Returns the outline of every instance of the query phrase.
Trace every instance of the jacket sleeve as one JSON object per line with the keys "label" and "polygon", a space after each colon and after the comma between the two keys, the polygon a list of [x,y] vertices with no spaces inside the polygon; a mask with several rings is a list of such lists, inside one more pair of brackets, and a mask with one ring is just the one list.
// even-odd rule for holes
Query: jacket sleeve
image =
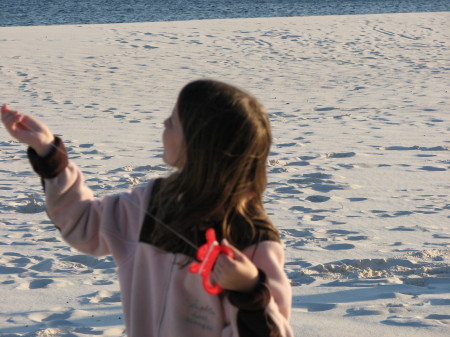
{"label": "jacket sleeve", "polygon": [[264,241],[245,250],[244,253],[251,258],[259,270],[259,282],[255,289],[250,293],[228,292],[228,300],[231,305],[237,309],[230,314],[234,332],[234,335],[242,337],[292,337],[293,333],[289,324],[292,296],[290,283],[283,269],[284,265],[284,252],[281,244],[273,241]]}
{"label": "jacket sleeve", "polygon": [[118,264],[128,257],[133,242],[137,242],[139,235],[139,226],[142,222],[146,203],[148,198],[148,187],[139,187],[130,192],[107,196],[100,200],[96,199],[91,189],[85,185],[82,173],[77,166],[67,160],[67,154],[61,140],[57,139],[53,151],[47,156],[42,158],[37,156],[32,149],[28,149],[28,155],[34,169],[42,178],[46,196],[47,213],[49,217],[60,231],[63,239],[76,249],[86,254],[97,256],[112,254]]}

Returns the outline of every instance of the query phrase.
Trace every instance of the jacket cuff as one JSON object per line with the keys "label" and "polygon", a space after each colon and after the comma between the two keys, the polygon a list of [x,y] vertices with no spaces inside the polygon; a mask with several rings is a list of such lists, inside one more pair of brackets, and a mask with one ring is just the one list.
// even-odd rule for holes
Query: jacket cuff
{"label": "jacket cuff", "polygon": [[39,156],[33,148],[29,147],[27,151],[28,157],[33,169],[41,178],[46,179],[50,179],[55,177],[65,169],[68,164],[68,160],[67,151],[61,139],[55,136],[55,139],[52,147],[49,153],[43,157]]}
{"label": "jacket cuff", "polygon": [[246,310],[250,311],[261,310],[266,308],[271,298],[271,294],[266,282],[267,277],[263,271],[259,269],[259,281],[255,288],[250,292],[246,292],[228,291],[228,298],[231,304],[238,308],[242,310]]}

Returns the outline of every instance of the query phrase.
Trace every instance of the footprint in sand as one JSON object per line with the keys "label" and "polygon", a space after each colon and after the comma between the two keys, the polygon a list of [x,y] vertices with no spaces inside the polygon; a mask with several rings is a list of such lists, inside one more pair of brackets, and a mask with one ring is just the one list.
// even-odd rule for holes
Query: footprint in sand
{"label": "footprint in sand", "polygon": [[[138,185],[155,176],[158,176],[157,172],[167,171],[170,169],[165,165],[145,165],[143,166],[127,166],[114,169],[104,173],[107,177],[108,182],[114,181],[115,183],[114,188],[119,188],[128,189],[131,187]],[[107,185],[106,187],[102,180],[96,178],[91,180],[94,182],[101,183],[96,185],[90,184],[90,188],[97,189],[113,188],[113,185]]]}
{"label": "footprint in sand", "polygon": [[413,228],[404,226],[400,226],[395,228],[389,229],[389,231],[404,231],[402,232],[416,231],[417,229],[418,228]]}
{"label": "footprint in sand", "polygon": [[34,322],[38,323],[45,326],[44,330],[37,332],[37,336],[74,336],[71,332],[76,330],[81,333],[83,331],[89,331],[89,335],[97,335],[97,333],[91,329],[80,328],[76,328],[76,324],[70,320],[84,317],[84,318],[92,316],[88,312],[84,312],[80,310],[70,310],[66,311],[62,308],[56,308],[52,311],[34,312],[28,315],[28,318]]}
{"label": "footprint in sand", "polygon": [[450,315],[442,314],[433,314],[426,316],[425,319],[435,320],[440,321],[445,324],[449,324],[450,322]]}
{"label": "footprint in sand", "polygon": [[29,268],[29,269],[40,272],[47,272],[52,271],[53,263],[54,262],[53,259],[47,259],[43,261]]}
{"label": "footprint in sand", "polygon": [[327,230],[327,234],[329,234],[343,236],[351,234],[358,234],[358,232],[351,231],[345,230],[336,229],[332,230]]}
{"label": "footprint in sand", "polygon": [[29,290],[37,289],[48,288],[49,286],[50,285],[54,283],[54,280],[50,279],[38,279],[27,282],[25,282],[21,284],[16,288],[22,290],[26,290],[31,289]]}
{"label": "footprint in sand", "polygon": [[328,158],[348,158],[356,156],[356,153],[354,152],[344,152],[340,153],[330,153],[325,156]]}
{"label": "footprint in sand", "polygon": [[45,207],[45,202],[42,198],[42,197],[34,195],[29,195],[25,198],[22,198],[15,200],[24,203],[17,206],[16,207],[16,211],[19,213],[31,214],[38,213],[45,211],[46,205]]}
{"label": "footprint in sand", "polygon": [[327,250],[347,250],[355,248],[355,245],[351,244],[332,244],[325,247],[323,247]]}
{"label": "footprint in sand", "polygon": [[290,147],[298,145],[298,143],[294,142],[289,142],[287,143],[281,143],[276,145],[278,149],[279,148]]}
{"label": "footprint in sand", "polygon": [[149,45],[144,45],[143,48],[146,49],[157,49],[160,47]]}
{"label": "footprint in sand", "polygon": [[0,275],[17,274],[19,274],[27,271],[27,269],[23,268],[16,267],[0,266]]}
{"label": "footprint in sand", "polygon": [[331,182],[327,183],[321,183],[311,184],[309,187],[313,190],[319,192],[327,193],[334,190],[342,190],[346,189],[344,185],[340,185],[335,183],[336,182]]}
{"label": "footprint in sand", "polygon": [[426,322],[421,319],[417,318],[408,318],[398,317],[394,317],[381,321],[380,323],[387,325],[401,327],[412,327],[416,328],[425,327],[432,327],[433,325]]}
{"label": "footprint in sand", "polygon": [[303,160],[299,161],[296,161],[290,162],[286,165],[289,166],[293,166],[297,167],[298,166],[308,166],[311,164],[307,161]]}
{"label": "footprint in sand", "polygon": [[321,195],[311,195],[306,198],[306,200],[315,203],[320,203],[325,202],[331,199],[330,198],[330,197],[325,196]]}
{"label": "footprint in sand", "polygon": [[19,258],[11,260],[10,263],[15,264],[17,266],[25,266],[30,263],[31,263],[31,259],[30,259],[26,257],[19,257]]}
{"label": "footprint in sand", "polygon": [[82,296],[83,297],[81,300],[81,304],[96,303],[117,303],[121,302],[121,299],[120,292],[114,291],[116,292],[110,291],[102,290],[93,293]]}
{"label": "footprint in sand", "polygon": [[72,256],[62,257],[61,260],[67,262],[71,262],[71,265],[75,264],[79,264],[85,267],[95,269],[104,269],[115,268],[115,264],[111,257],[98,258],[86,255],[76,255]]}
{"label": "footprint in sand", "polygon": [[277,193],[286,194],[288,198],[294,198],[294,195],[303,193],[302,191],[291,186],[287,186],[283,187],[280,187],[275,189],[274,191]]}
{"label": "footprint in sand", "polygon": [[354,241],[362,241],[367,240],[370,238],[367,236],[361,235],[358,235],[354,236],[349,236],[348,235],[347,240]]}
{"label": "footprint in sand", "polygon": [[71,315],[70,312],[63,313],[51,312],[35,312],[37,313],[32,313],[27,317],[36,322],[47,322],[57,320],[64,320],[68,319]]}
{"label": "footprint in sand", "polygon": [[320,108],[316,108],[313,110],[320,112],[322,112],[335,110],[338,108],[332,107],[321,107]]}
{"label": "footprint in sand", "polygon": [[301,302],[295,298],[294,297],[293,303],[293,307],[296,308],[300,308],[307,309],[304,311],[311,312],[317,312],[328,311],[337,308],[337,305],[333,303],[309,303]]}
{"label": "footprint in sand", "polygon": [[[71,308],[55,308],[48,311],[34,312],[28,314],[27,318],[36,323],[36,327],[40,328],[33,336],[85,336],[94,336],[98,335],[107,336],[124,336],[124,331],[123,327],[112,327],[105,330],[96,328],[100,322],[107,318],[98,315],[94,312],[83,310],[75,310]],[[119,315],[117,324],[121,325],[121,318]],[[94,326],[93,328],[84,326]]]}
{"label": "footprint in sand", "polygon": [[287,272],[288,277],[290,280],[290,284],[293,286],[297,286],[308,285],[313,283],[317,280],[314,277],[307,275],[304,274],[303,271],[290,271],[292,272]]}
{"label": "footprint in sand", "polygon": [[444,167],[440,166],[423,166],[418,169],[420,170],[428,171],[433,172],[437,172],[446,171],[448,170]]}
{"label": "footprint in sand", "polygon": [[387,310],[383,308],[369,307],[365,307],[361,308],[352,308],[347,310],[347,314],[344,316],[362,316],[379,315],[383,315],[387,314]]}
{"label": "footprint in sand", "polygon": [[[334,190],[344,190],[352,187],[343,184],[339,184],[332,180],[331,181],[332,175],[325,174],[321,173],[313,173],[309,174],[305,174],[298,178],[289,179],[287,183],[295,185],[300,185],[300,188],[309,188],[314,191],[324,193],[328,193]],[[312,197],[307,201],[314,202],[322,202],[330,200],[328,197],[321,195],[310,196]]]}
{"label": "footprint in sand", "polygon": [[352,198],[347,198],[347,200],[349,200],[351,202],[359,202],[368,200],[368,198],[360,197],[354,197]]}

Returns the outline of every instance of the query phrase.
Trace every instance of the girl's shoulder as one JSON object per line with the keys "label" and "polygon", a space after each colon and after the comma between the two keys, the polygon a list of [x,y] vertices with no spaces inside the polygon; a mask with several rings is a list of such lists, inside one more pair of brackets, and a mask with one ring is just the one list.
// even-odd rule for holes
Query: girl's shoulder
{"label": "girl's shoulder", "polygon": [[270,268],[277,268],[284,265],[285,254],[284,251],[284,247],[280,241],[272,240],[266,240],[254,244],[242,250],[242,251],[247,257],[251,259],[254,264],[259,268],[263,267],[265,269],[263,266]]}

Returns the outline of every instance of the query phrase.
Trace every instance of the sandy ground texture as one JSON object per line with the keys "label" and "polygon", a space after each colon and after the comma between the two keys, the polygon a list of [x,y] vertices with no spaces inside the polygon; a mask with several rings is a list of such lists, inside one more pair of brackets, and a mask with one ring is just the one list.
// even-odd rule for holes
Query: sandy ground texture
{"label": "sandy ground texture", "polygon": [[[167,175],[170,171],[161,161],[162,120],[169,115],[179,90],[185,83],[205,76],[241,86],[259,98],[267,108],[273,126],[274,142],[268,165],[269,181],[264,203],[281,232],[287,255],[286,271],[293,285],[292,325],[298,337],[407,336],[450,336],[450,207],[449,203],[450,137],[450,13],[434,13],[222,20],[101,25],[0,28],[0,102],[43,119],[66,142],[71,158],[83,169],[87,182],[99,197],[131,188],[153,177]],[[82,255],[64,244],[46,215],[40,183],[27,163],[25,149],[0,127],[0,336],[125,336],[115,264],[110,257],[95,258]]]}

